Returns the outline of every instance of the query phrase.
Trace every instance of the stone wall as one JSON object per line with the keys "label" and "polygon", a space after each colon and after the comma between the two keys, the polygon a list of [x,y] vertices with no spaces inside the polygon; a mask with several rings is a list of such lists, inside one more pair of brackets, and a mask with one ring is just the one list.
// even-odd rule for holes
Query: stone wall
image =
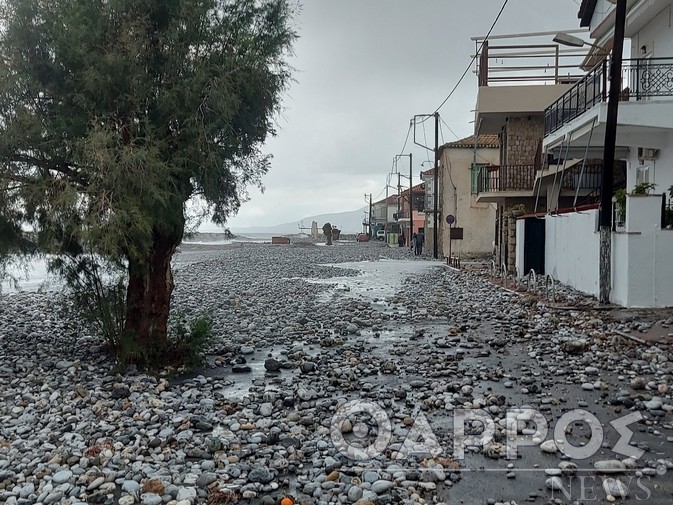
{"label": "stone wall", "polygon": [[506,144],[506,154],[505,165],[524,165],[533,164],[540,140],[544,137],[544,126],[543,119],[536,116],[530,116],[528,117],[520,117],[508,118],[505,128]]}

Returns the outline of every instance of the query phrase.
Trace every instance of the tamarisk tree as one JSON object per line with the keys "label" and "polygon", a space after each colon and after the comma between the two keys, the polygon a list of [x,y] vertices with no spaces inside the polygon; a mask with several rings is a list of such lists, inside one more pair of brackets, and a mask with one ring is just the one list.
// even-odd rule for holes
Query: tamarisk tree
{"label": "tamarisk tree", "polygon": [[139,346],[150,349],[165,345],[172,289],[171,259],[185,232],[187,202],[196,196],[216,223],[222,223],[239,207],[248,185],[259,185],[271,162],[261,151],[262,143],[273,133],[274,120],[291,77],[287,61],[296,36],[292,24],[294,11],[288,0],[0,0],[0,254],[36,250],[56,256],[86,254],[122,265],[127,271],[125,329]]}

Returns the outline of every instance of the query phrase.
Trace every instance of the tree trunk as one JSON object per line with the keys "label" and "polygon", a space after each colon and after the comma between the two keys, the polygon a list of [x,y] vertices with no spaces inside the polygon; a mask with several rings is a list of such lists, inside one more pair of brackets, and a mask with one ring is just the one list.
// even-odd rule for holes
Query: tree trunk
{"label": "tree trunk", "polygon": [[134,336],[134,340],[139,348],[151,354],[163,348],[167,338],[168,321],[170,306],[170,300],[174,285],[171,268],[171,259],[182,238],[182,233],[161,233],[155,229],[152,249],[144,261],[129,259],[129,280],[127,292],[127,302],[125,326],[125,331]]}

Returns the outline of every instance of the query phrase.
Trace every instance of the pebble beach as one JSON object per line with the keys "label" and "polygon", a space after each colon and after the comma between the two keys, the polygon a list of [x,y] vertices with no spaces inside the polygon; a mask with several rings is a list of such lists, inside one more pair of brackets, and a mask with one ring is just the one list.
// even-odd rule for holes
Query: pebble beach
{"label": "pebble beach", "polygon": [[[117,373],[101,339],[71,316],[59,290],[0,294],[0,504],[61,504],[184,505],[234,503],[276,505],[284,497],[301,504],[367,504],[658,503],[673,503],[673,312],[642,312],[600,307],[593,301],[559,286],[556,304],[538,295],[504,288],[491,280],[487,263],[458,271],[428,257],[416,258],[405,248],[351,241],[328,247],[306,242],[282,246],[260,243],[182,246],[174,261],[176,287],[171,310],[187,319],[212,313],[215,337],[204,367],[177,375],[153,376],[133,370]],[[456,444],[457,416],[476,411],[492,420],[493,436],[482,444]],[[594,441],[596,429],[603,434],[590,455],[581,459],[568,456],[560,438],[581,449]],[[582,411],[583,420],[566,423],[562,438],[553,429],[564,413]],[[469,416],[461,425],[476,441],[483,428]],[[626,441],[616,426],[627,415],[632,436]],[[512,438],[521,437],[517,456],[507,457]],[[549,427],[542,433],[540,415]]]}

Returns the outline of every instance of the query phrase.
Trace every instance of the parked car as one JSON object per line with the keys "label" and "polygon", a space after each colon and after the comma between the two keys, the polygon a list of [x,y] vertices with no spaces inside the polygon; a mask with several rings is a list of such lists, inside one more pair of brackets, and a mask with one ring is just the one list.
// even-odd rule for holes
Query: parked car
{"label": "parked car", "polygon": [[358,233],[356,237],[356,241],[359,242],[368,242],[369,240],[369,235],[366,233]]}
{"label": "parked car", "polygon": [[377,231],[376,234],[377,239],[381,241],[385,240],[385,236],[386,234],[384,229],[381,229]]}

